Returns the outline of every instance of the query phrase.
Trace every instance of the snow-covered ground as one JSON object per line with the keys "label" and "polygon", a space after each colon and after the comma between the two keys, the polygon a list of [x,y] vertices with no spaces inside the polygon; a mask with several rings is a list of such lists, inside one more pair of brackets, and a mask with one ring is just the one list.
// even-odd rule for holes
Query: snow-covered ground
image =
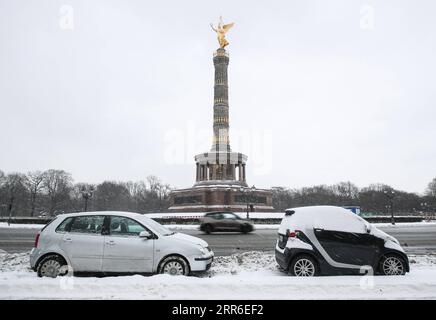
{"label": "snow-covered ground", "polygon": [[78,277],[38,278],[34,272],[29,269],[27,253],[12,254],[0,253],[0,299],[361,299],[436,299],[436,256],[410,256],[412,271],[405,276],[384,277],[380,276],[355,276],[303,278],[289,277],[277,269],[273,254],[258,252],[247,252],[229,256],[216,258],[210,271],[195,277],[172,276],[164,275],[144,276],[94,277]]}

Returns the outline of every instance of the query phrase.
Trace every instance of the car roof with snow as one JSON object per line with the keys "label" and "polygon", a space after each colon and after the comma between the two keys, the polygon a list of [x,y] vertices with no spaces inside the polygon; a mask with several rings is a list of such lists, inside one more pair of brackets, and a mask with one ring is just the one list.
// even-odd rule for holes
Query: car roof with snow
{"label": "car roof with snow", "polygon": [[286,232],[286,229],[292,229],[297,230],[317,228],[329,230],[352,232],[361,233],[366,232],[365,229],[368,224],[365,220],[347,209],[335,206],[310,206],[304,207],[290,208],[286,210],[279,229],[279,232]]}

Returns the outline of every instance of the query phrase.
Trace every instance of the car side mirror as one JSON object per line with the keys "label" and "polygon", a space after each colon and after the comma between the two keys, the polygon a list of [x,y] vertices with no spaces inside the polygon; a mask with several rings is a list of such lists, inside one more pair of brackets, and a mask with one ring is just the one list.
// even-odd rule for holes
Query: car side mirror
{"label": "car side mirror", "polygon": [[139,237],[142,238],[150,239],[152,236],[150,232],[145,230],[143,232],[142,230],[139,234]]}
{"label": "car side mirror", "polygon": [[371,232],[372,228],[373,227],[369,224],[368,223],[365,227],[366,232],[369,233]]}

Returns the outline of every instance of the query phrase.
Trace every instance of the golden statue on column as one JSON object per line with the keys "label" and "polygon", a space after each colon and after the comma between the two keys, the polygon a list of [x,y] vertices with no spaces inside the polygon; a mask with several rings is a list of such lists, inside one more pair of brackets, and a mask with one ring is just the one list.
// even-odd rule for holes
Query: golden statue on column
{"label": "golden statue on column", "polygon": [[222,18],[223,17],[220,17],[220,21],[215,29],[212,23],[210,24],[212,28],[217,34],[218,41],[220,45],[220,48],[223,48],[229,44],[229,42],[225,39],[225,35],[228,31],[229,29],[233,27],[234,23],[231,23],[224,25]]}

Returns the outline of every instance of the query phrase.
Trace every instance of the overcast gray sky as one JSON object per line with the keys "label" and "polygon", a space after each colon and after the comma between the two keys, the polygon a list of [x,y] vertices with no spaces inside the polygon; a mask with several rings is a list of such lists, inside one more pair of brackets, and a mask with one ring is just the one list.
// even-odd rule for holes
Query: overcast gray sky
{"label": "overcast gray sky", "polygon": [[195,178],[194,154],[210,150],[212,137],[213,75],[212,53],[219,46],[209,24],[223,15],[225,22],[236,22],[228,34],[231,142],[233,150],[248,154],[248,183],[260,187],[278,186],[297,187],[351,180],[361,187],[380,181],[406,191],[423,192],[431,179],[436,176],[435,76],[436,72],[436,5],[434,1],[390,0],[368,1],[333,0],[285,1],[139,1],[127,0],[60,1],[0,0],[0,153],[0,169],[6,172],[58,168],[71,172],[76,182],[100,182],[104,180],[140,180],[152,173],[176,187],[191,187]]}

